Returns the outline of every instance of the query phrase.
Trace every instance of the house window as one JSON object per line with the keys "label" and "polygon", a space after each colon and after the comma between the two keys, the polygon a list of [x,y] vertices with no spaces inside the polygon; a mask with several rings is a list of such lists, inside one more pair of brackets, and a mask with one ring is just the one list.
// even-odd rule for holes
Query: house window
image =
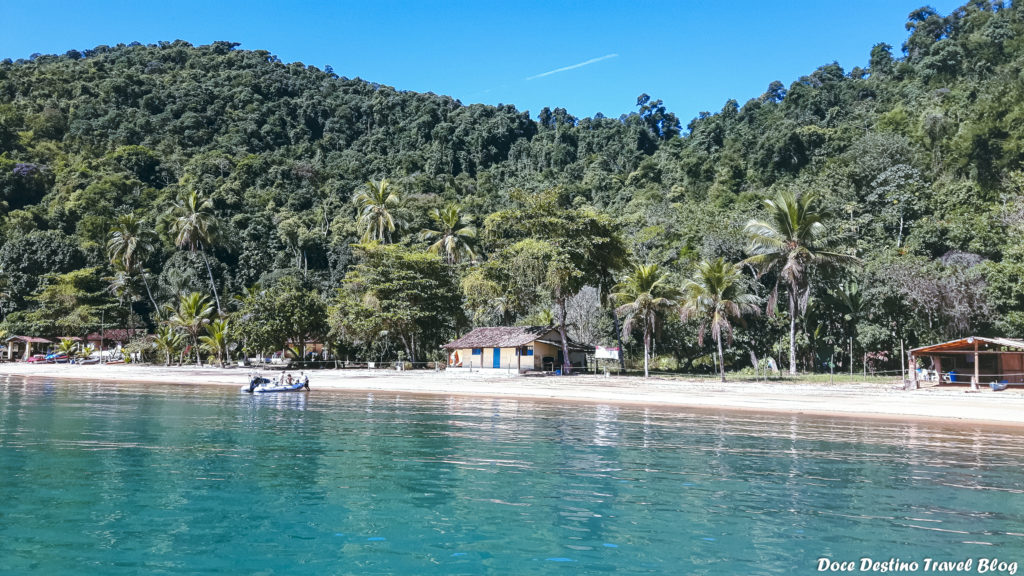
{"label": "house window", "polygon": [[516,356],[533,356],[533,346],[526,346],[524,347],[520,347],[516,348]]}
{"label": "house window", "polygon": [[473,348],[472,351],[472,355],[482,355],[482,348]]}
{"label": "house window", "polygon": [[533,356],[534,352],[533,347],[528,345],[525,349],[525,355],[528,356]]}

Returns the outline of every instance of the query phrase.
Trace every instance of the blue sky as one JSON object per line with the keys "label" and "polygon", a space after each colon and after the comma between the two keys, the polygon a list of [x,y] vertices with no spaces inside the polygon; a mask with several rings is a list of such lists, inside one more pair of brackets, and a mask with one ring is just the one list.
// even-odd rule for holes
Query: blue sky
{"label": "blue sky", "polygon": [[[198,45],[218,40],[239,41],[244,49],[266,49],[285,61],[332,67],[339,75],[366,79],[402,89],[451,95],[464,103],[511,104],[536,116],[541,107],[563,107],[580,118],[600,112],[613,117],[635,110],[636,97],[643,92],[660,99],[686,123],[701,111],[718,111],[729,97],[742,102],[761,94],[773,79],[787,84],[823,64],[837,60],[845,69],[866,65],[871,45],[882,41],[892,44],[897,55],[905,36],[906,14],[926,3],[922,0],[869,0],[834,2],[681,1],[658,3],[553,0],[528,2],[448,1],[398,2],[383,0],[375,2],[319,1],[274,2],[262,0],[107,1],[0,0],[7,24],[0,36],[0,58],[25,58],[34,53],[56,53],[108,44],[182,39]],[[928,3],[946,15],[962,2],[934,1]]]}

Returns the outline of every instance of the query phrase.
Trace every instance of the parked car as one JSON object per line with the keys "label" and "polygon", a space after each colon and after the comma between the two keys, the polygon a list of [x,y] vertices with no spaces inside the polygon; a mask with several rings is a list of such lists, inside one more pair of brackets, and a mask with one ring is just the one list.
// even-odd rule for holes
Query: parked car
{"label": "parked car", "polygon": [[42,354],[36,354],[26,359],[26,362],[35,363],[45,363],[46,359],[46,355]]}

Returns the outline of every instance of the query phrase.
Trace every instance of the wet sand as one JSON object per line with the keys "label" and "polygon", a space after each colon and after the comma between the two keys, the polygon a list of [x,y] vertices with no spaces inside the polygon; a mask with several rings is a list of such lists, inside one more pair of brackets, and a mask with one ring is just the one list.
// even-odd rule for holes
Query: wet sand
{"label": "wet sand", "polygon": [[[897,381],[848,383],[806,382],[748,382],[688,381],[672,379],[583,375],[568,377],[510,377],[504,374],[380,370],[327,370],[310,372],[312,392],[339,391],[541,399],[561,401],[768,412],[840,416],[1024,426],[1024,387],[997,392],[986,389],[970,393],[965,386],[933,386],[911,391],[894,389]],[[238,389],[247,382],[250,368],[172,367],[141,365],[90,365],[0,363],[0,375],[99,381],[232,386]]]}

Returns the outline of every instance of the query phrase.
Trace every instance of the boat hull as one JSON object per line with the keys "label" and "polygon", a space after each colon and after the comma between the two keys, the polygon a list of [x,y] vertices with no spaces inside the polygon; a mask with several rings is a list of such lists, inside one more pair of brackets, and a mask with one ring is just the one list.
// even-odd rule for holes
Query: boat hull
{"label": "boat hull", "polygon": [[309,390],[308,383],[301,381],[297,381],[291,384],[280,384],[275,381],[265,378],[256,378],[247,385],[241,387],[241,392],[251,393],[255,394],[262,393],[304,392]]}

